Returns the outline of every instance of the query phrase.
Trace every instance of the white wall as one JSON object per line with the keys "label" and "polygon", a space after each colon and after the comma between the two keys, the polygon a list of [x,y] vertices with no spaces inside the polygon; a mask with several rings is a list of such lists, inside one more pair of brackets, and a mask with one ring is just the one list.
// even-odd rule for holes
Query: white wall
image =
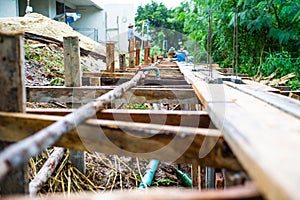
{"label": "white wall", "polygon": [[0,0],[0,17],[15,17],[19,15],[18,0]]}
{"label": "white wall", "polygon": [[56,16],[56,0],[50,0],[49,3],[49,16],[48,17],[52,19]]}
{"label": "white wall", "polygon": [[49,0],[42,0],[44,1],[38,0],[30,0],[30,4],[33,8],[33,12],[36,12],[48,17],[49,17]]}
{"label": "white wall", "polygon": [[81,17],[78,21],[71,23],[71,26],[74,28],[94,28],[98,29],[98,41],[101,42],[105,41],[105,13],[103,10],[99,10],[99,9],[93,6],[90,6],[86,7],[77,7],[77,13],[81,13]]}
{"label": "white wall", "polygon": [[120,51],[127,52],[128,50],[128,42],[127,38],[128,32],[128,26],[129,22],[134,23],[134,19],[135,13],[133,4],[108,4],[104,5],[104,7],[105,12],[106,10],[107,16],[107,27],[108,29],[113,28],[118,28],[117,25],[117,17],[119,17],[119,32],[120,34],[118,39],[117,31],[109,31],[107,36],[107,40],[115,41],[119,40],[120,44],[116,44],[116,47],[120,46]]}

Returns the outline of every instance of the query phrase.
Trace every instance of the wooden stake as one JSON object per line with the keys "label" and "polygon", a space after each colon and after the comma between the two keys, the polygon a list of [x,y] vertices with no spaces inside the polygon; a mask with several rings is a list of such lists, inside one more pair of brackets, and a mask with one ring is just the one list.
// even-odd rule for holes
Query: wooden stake
{"label": "wooden stake", "polygon": [[140,55],[141,41],[140,40],[136,40],[136,57],[135,61],[136,65],[139,65],[140,63]]}
{"label": "wooden stake", "polygon": [[200,178],[201,173],[201,169],[199,164],[197,163],[199,162],[196,162],[192,163],[191,171],[192,179],[192,185],[193,189],[198,190],[200,191],[201,189],[201,176]]}
{"label": "wooden stake", "polygon": [[135,62],[134,51],[135,43],[135,39],[133,36],[130,40],[130,45],[129,60],[129,66],[130,68],[134,68],[135,66]]}
{"label": "wooden stake", "polygon": [[[1,92],[0,101],[0,110],[10,112],[25,112],[26,100],[25,96],[24,77],[24,70],[23,65],[24,61],[23,40],[23,34],[18,32],[12,33],[0,33],[0,88]],[[23,165],[23,167],[16,168],[7,175],[0,185],[1,194],[16,194],[27,193],[28,189],[28,179],[27,175],[28,165]],[[5,143],[0,143],[0,149],[6,148],[5,147],[10,144]]]}
{"label": "wooden stake", "polygon": [[80,57],[79,40],[77,36],[72,36],[70,37],[65,37],[63,38],[64,42],[64,58],[65,78],[65,86],[70,87],[79,87],[82,85],[81,78],[80,61]]}
{"label": "wooden stake", "polygon": [[120,71],[126,71],[126,59],[125,54],[119,54],[119,65]]}
{"label": "wooden stake", "polygon": [[113,42],[109,42],[107,43],[106,44],[106,68],[107,66],[106,71],[113,72],[115,71],[114,54],[114,46],[115,46]]}
{"label": "wooden stake", "polygon": [[[80,57],[79,40],[77,36],[73,37],[65,37],[63,38],[64,42],[64,56],[65,78],[65,86],[68,87],[81,87],[82,85],[81,73],[80,66]],[[83,173],[85,173],[85,157],[84,152],[70,150],[70,159],[73,165]],[[72,104],[73,108],[76,108],[80,106],[80,104],[75,104],[73,101]]]}
{"label": "wooden stake", "polygon": [[149,41],[145,41],[144,44],[144,64],[149,64]]}

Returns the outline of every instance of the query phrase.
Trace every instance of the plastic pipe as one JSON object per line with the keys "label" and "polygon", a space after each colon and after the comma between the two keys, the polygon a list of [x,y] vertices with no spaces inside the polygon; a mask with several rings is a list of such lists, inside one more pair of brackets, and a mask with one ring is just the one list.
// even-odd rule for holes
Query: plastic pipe
{"label": "plastic pipe", "polygon": [[138,187],[142,189],[146,187],[144,186],[150,186],[154,177],[156,170],[158,166],[159,162],[158,160],[151,160],[149,163],[148,168],[145,173],[143,177],[142,178],[142,182],[138,185],[140,186]]}
{"label": "plastic pipe", "polygon": [[153,70],[156,71],[156,75],[155,79],[158,80],[160,79],[160,70],[156,67],[150,67],[143,69],[145,72],[148,72]]}

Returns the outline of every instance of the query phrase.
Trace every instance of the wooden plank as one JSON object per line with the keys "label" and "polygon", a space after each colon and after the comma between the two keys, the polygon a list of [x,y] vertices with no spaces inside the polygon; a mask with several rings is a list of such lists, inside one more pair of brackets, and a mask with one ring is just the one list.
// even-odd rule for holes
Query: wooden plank
{"label": "wooden plank", "polygon": [[80,57],[79,40],[77,36],[71,36],[69,37],[65,37],[63,38],[64,44],[64,64],[65,86],[70,87],[80,87],[82,84],[80,65]]}
{"label": "wooden plank", "polygon": [[[157,80],[151,79],[147,79],[144,81],[144,85],[187,85],[187,82],[185,80],[181,80],[165,79]],[[125,78],[107,78],[103,77],[102,79],[101,77],[101,85],[104,86],[119,85],[126,82],[131,79]]]}
{"label": "wooden plank", "polygon": [[[146,123],[167,125],[176,126],[185,126],[203,128],[213,128],[215,127],[211,122],[209,117],[207,113],[203,111],[162,111],[148,110],[144,110],[108,109],[97,113],[97,119],[110,120],[124,121],[131,122]],[[26,113],[32,114],[64,116],[72,112],[74,109],[33,109],[27,108]]]}
{"label": "wooden plank", "polygon": [[229,188],[225,190],[208,190],[199,192],[194,190],[185,189],[163,188],[147,189],[147,191],[141,190],[126,190],[113,192],[95,193],[80,193],[72,194],[67,197],[63,194],[58,194],[52,195],[48,197],[46,196],[38,197],[34,198],[26,196],[16,196],[2,197],[3,200],[65,200],[69,199],[78,200],[93,200],[97,199],[116,200],[130,200],[134,199],[145,200],[226,200],[239,199],[243,200],[258,199],[262,199],[259,190],[252,184],[248,184],[244,186],[238,186]]}
{"label": "wooden plank", "polygon": [[225,81],[224,83],[227,85],[245,93],[261,100],[283,111],[295,116],[296,117],[300,118],[300,101],[287,97],[283,96],[279,94],[262,92],[258,90],[246,87],[243,85],[236,84],[229,82]]}
{"label": "wooden plank", "polygon": [[114,43],[112,42],[107,42],[106,45],[106,71],[109,72],[114,72],[115,70],[114,52]]}
{"label": "wooden plank", "polygon": [[[99,72],[83,72],[82,76],[85,77],[93,77],[110,78],[132,78],[135,74],[135,72],[127,73],[129,72],[124,72],[120,73],[116,72],[115,73]],[[183,76],[179,74],[180,75],[170,75],[164,74],[166,75],[160,75],[160,78],[163,79],[179,79],[183,80]],[[147,77],[151,78],[155,77],[155,74],[148,74]]]}
{"label": "wooden plank", "polygon": [[243,81],[246,85],[243,86],[249,89],[256,90],[254,91],[269,92],[280,93],[280,90],[270,86],[264,85],[264,84],[249,80],[243,80]]}
{"label": "wooden plank", "polygon": [[300,195],[298,191],[300,176],[298,168],[300,161],[298,154],[300,150],[300,120],[256,98],[224,85],[226,91],[232,98],[236,98],[236,101],[229,103],[213,102],[208,104],[208,112],[213,122],[220,128],[222,127],[222,133],[232,149],[251,177],[266,196],[268,199],[299,199]]}
{"label": "wooden plank", "polygon": [[[23,65],[24,61],[23,38],[23,33],[16,32],[10,33],[0,33],[0,76],[0,88],[1,92],[0,101],[0,111],[13,112],[25,112],[26,101],[25,100],[25,95],[24,78],[25,74]],[[10,172],[4,179],[0,184],[0,191],[1,195],[16,194],[23,194],[28,192],[28,178],[27,174],[28,166],[24,165]],[[0,142],[0,150],[4,149],[10,143],[6,143]]]}
{"label": "wooden plank", "polygon": [[[298,168],[300,161],[298,154],[300,151],[300,122],[298,118],[267,103],[265,98],[263,101],[242,91],[235,88],[223,85],[224,91],[229,100],[214,101],[208,93],[200,94],[202,98],[201,101],[205,103],[210,117],[213,122],[221,131],[229,145],[255,183],[263,193],[266,198],[271,199],[300,199],[300,193],[298,192],[300,175]],[[191,81],[194,85],[201,77],[196,77],[189,68],[181,68],[187,79]],[[263,93],[259,85],[255,85],[251,91],[259,92]],[[252,85],[242,85],[246,87],[252,88]],[[270,94],[264,93],[267,97]]]}
{"label": "wooden plank", "polygon": [[[163,125],[136,123],[131,123],[118,121],[104,120],[88,120],[87,122],[79,126],[68,134],[64,135],[55,145],[78,150],[84,151],[84,150],[101,152],[109,154],[117,154],[126,156],[139,157],[147,159],[155,159],[163,161],[181,162],[188,163],[193,161],[223,168],[239,170],[240,166],[228,148],[217,130],[213,129],[203,129],[187,127],[182,126],[178,127]],[[62,118],[56,116],[9,113],[0,113],[0,132],[1,130],[0,140],[14,142],[21,140],[27,137],[41,129]]]}
{"label": "wooden plank", "polygon": [[[81,88],[73,87],[26,87],[27,97],[27,102],[45,102],[56,101],[66,103],[87,103],[106,93],[112,89],[109,87],[79,87]],[[188,104],[195,104],[199,103],[199,102],[193,90],[191,89],[183,89],[163,88],[159,89],[155,88],[134,88],[129,91],[123,95],[123,99],[119,100],[115,100],[114,102],[122,101],[126,103],[172,103],[179,104],[177,103]]]}

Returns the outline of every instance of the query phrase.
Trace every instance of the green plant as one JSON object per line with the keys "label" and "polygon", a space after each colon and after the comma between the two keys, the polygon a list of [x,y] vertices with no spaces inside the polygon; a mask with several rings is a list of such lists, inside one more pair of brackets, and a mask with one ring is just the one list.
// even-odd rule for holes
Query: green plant
{"label": "green plant", "polygon": [[176,184],[178,183],[174,181],[169,179],[159,179],[161,180],[153,181],[151,185],[156,185],[158,187],[160,183],[167,183]]}
{"label": "green plant", "polygon": [[147,105],[143,104],[131,104],[129,107],[129,109],[143,110],[147,110],[148,109]]}

